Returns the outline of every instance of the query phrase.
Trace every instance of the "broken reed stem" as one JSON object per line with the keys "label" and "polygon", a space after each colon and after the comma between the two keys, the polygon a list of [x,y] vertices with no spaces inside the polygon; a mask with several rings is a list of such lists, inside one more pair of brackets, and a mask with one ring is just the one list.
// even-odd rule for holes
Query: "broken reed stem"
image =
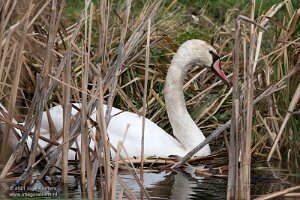
{"label": "broken reed stem", "polygon": [[238,160],[239,138],[239,134],[240,127],[239,123],[240,105],[240,101],[239,78],[239,66],[240,44],[240,37],[241,33],[240,28],[240,21],[241,20],[237,19],[236,24],[236,30],[235,41],[234,52],[233,79],[232,78],[233,86],[233,91],[232,96],[233,94],[232,111],[232,119],[230,136],[229,157],[229,169],[228,173],[227,194],[227,199],[238,199],[238,184],[239,186],[238,177]]}

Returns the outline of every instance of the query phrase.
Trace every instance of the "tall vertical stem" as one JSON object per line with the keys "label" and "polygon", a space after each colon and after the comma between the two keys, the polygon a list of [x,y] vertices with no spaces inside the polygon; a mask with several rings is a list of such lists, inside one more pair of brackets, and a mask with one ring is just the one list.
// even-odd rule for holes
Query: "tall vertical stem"
{"label": "tall vertical stem", "polygon": [[[244,125],[245,131],[241,133],[241,161],[240,182],[240,199],[250,199],[250,189],[251,167],[251,140],[253,109],[253,72],[255,45],[255,37],[256,39],[254,25],[255,24],[251,23],[250,28],[250,39],[249,58],[248,65],[246,68],[246,76],[245,99],[246,119],[244,119],[245,123]],[[255,0],[251,0],[251,20],[254,21],[255,5]]]}
{"label": "tall vertical stem", "polygon": [[236,26],[236,31],[234,51],[234,56],[233,79],[233,93],[232,114],[232,118],[230,138],[229,157],[229,169],[228,176],[227,195],[227,199],[237,199],[238,197],[238,153],[239,145],[238,141],[239,127],[240,100],[239,101],[240,96],[239,85],[238,86],[239,74],[239,69],[240,39],[240,21],[241,20],[237,19]]}

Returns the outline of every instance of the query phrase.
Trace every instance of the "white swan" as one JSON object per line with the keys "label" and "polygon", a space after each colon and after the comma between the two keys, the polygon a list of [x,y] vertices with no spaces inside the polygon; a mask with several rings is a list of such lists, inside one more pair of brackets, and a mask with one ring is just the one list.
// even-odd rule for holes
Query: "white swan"
{"label": "white swan", "polygon": [[[193,66],[197,65],[211,68],[214,72],[226,82],[229,82],[226,76],[220,66],[220,60],[216,53],[216,51],[212,46],[201,40],[189,40],[181,45],[174,57],[168,71],[165,84],[165,95],[166,107],[169,119],[173,129],[173,133],[177,139],[174,138],[150,120],[146,118],[145,127],[145,140],[144,153],[145,157],[152,156],[158,156],[165,157],[171,155],[183,156],[206,138],[191,118],[186,108],[183,92],[183,81],[186,74]],[[124,145],[130,157],[140,157],[141,149],[142,121],[142,117],[130,112],[124,112],[114,107],[111,114],[115,115],[110,122],[108,128],[109,139],[112,145],[116,147],[119,141],[122,141],[128,124],[130,124],[124,143]],[[57,130],[63,129],[63,111],[61,106],[57,106],[50,109],[51,117]],[[45,137],[49,138],[49,129],[47,116],[45,112],[43,113],[41,135]],[[206,145],[203,149],[196,154],[196,156],[205,156],[211,153],[209,145]],[[16,138],[10,138],[10,142],[13,147],[17,144]],[[69,150],[69,159],[74,159],[75,155],[74,151]],[[47,143],[39,139],[39,143],[43,148]],[[94,111],[90,117],[95,120],[96,116]],[[28,138],[27,144],[31,146],[31,138]],[[94,148],[93,140],[89,147]],[[72,114],[77,112],[73,107]],[[76,139],[80,143],[81,136]],[[115,155],[112,150],[112,159]],[[80,103],[75,105],[80,108]],[[103,109],[107,110],[105,104]]]}

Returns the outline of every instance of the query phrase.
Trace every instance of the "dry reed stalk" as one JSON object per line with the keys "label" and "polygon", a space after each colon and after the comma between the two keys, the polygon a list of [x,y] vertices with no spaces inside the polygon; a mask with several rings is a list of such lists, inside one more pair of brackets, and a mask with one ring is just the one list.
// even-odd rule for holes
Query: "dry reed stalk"
{"label": "dry reed stalk", "polygon": [[133,113],[137,113],[138,115],[142,115],[141,113],[132,102],[130,98],[128,96],[123,90],[121,86],[118,83],[117,88],[117,92],[122,99],[128,106],[130,108],[135,112]]}
{"label": "dry reed stalk", "polygon": [[[13,119],[13,115],[15,110],[17,98],[18,88],[19,83],[20,79],[22,64],[23,56],[23,52],[25,44],[27,32],[29,28],[28,23],[29,25],[29,16],[32,12],[33,5],[30,1],[27,5],[28,5],[28,10],[24,18],[23,17],[24,22],[23,24],[19,23],[16,24],[16,27],[20,26],[20,30],[22,26],[21,34],[22,33],[19,39],[19,44],[18,49],[15,55],[10,56],[13,57],[15,56],[16,63],[15,64],[15,72],[13,77],[9,100],[8,103],[8,117],[10,121]],[[9,135],[13,133],[8,125],[5,129],[1,148],[1,159],[6,157],[6,151],[8,148],[8,143]],[[4,52],[1,63],[1,70],[0,74],[2,75],[6,58],[8,56],[9,43],[12,41],[10,41],[13,31],[9,33],[9,34],[7,38],[8,40],[5,46],[4,47]],[[3,15],[3,19],[5,19],[4,26],[8,23],[9,18],[5,18]],[[9,2],[7,2],[6,9],[8,9]],[[11,11],[8,13],[9,17],[12,13],[12,11]],[[14,8],[16,1],[15,3],[14,1],[13,6]],[[4,15],[5,11],[3,11]],[[2,43],[0,46],[2,47]],[[4,33],[4,29],[3,32],[1,33]]]}
{"label": "dry reed stalk", "polygon": [[[112,86],[110,89],[110,93],[107,105],[107,108],[105,117],[105,121],[101,122],[102,126],[102,130],[106,131],[102,133],[102,140],[104,140],[104,162],[105,186],[104,195],[105,199],[110,199],[113,194],[111,194],[112,190],[111,189],[112,185],[111,180],[110,157],[109,145],[109,141],[107,138],[107,132],[105,126],[109,123],[113,100],[115,95],[115,90],[117,83],[117,72],[113,76]],[[105,0],[100,4],[101,12],[100,12],[102,19],[102,26],[99,27],[104,31],[103,36],[99,42],[99,47],[103,47],[100,50],[102,53],[103,68],[106,68],[108,64],[106,61],[106,53],[105,49],[106,49],[107,40],[105,36],[107,31],[108,21],[108,15],[105,11],[109,12],[109,6]],[[123,55],[122,54],[123,46],[126,34],[127,26],[123,24],[121,32],[121,38],[117,60],[119,61],[118,63],[119,69],[121,66],[120,60]],[[126,9],[127,13],[128,14],[124,15],[126,19],[124,23],[128,23],[128,19],[130,11],[130,3],[128,8],[126,5]],[[95,166],[93,170],[95,173],[98,168],[98,164],[100,163],[100,160],[94,162]],[[98,108],[98,113],[101,108],[103,113],[103,102]],[[100,81],[100,86],[103,88],[102,77]],[[100,115],[100,120],[104,120],[104,115]],[[101,94],[103,94],[102,88],[101,89]],[[100,155],[97,156],[100,158]]]}
{"label": "dry reed stalk", "polygon": [[174,165],[172,165],[171,169],[175,169],[181,166],[189,160],[193,155],[199,151],[206,145],[215,138],[226,129],[229,125],[230,127],[231,121],[230,119],[229,121],[216,130],[207,137],[203,142],[198,145],[181,159],[178,163],[177,161]]}
{"label": "dry reed stalk", "polygon": [[210,114],[206,117],[207,118],[203,120],[197,125],[201,125],[204,124],[207,120],[208,122],[209,118],[213,117],[221,107],[231,94],[232,94],[233,88],[231,87],[227,93],[222,99],[219,103],[214,109],[214,111],[208,113]]}
{"label": "dry reed stalk", "polygon": [[111,192],[111,199],[115,199],[116,197],[116,187],[118,174],[119,164],[120,155],[122,148],[122,144],[123,143],[119,142],[117,148],[115,163],[114,168],[112,179]]}
{"label": "dry reed stalk", "polygon": [[88,34],[88,30],[89,26],[88,21],[89,16],[91,18],[93,17],[88,15],[88,8],[91,6],[87,4],[87,1],[85,1],[85,5],[84,12],[85,15],[84,20],[84,40],[81,54],[82,64],[82,69],[81,88],[83,92],[82,95],[81,102],[81,106],[80,110],[81,114],[81,122],[80,124],[82,133],[81,134],[81,150],[80,158],[81,180],[81,189],[84,195],[86,192],[86,188],[87,188],[88,194],[88,198],[91,199],[93,195],[92,196],[92,191],[89,186],[91,185],[89,184],[88,183],[88,187],[86,187],[87,182],[92,181],[90,180],[86,176],[88,173],[89,165],[88,160],[89,162],[89,152],[88,133],[89,131],[87,125],[87,121],[89,114],[88,110],[87,109],[87,104],[88,99],[87,95],[88,77],[89,79],[88,73],[90,68],[89,61],[89,56],[88,51],[89,53],[88,39],[89,41]]}
{"label": "dry reed stalk", "polygon": [[[245,97],[247,97],[247,105],[248,113],[244,118],[248,125],[246,125],[246,129],[242,129],[242,130],[246,130],[247,133],[246,137],[248,138],[241,138],[242,143],[242,146],[246,146],[243,149],[247,151],[242,151],[244,154],[244,158],[247,158],[243,160],[243,153],[242,156],[242,163],[241,172],[244,174],[241,174],[241,181],[244,185],[246,188],[243,189],[240,194],[244,196],[241,196],[242,199],[249,199],[250,197],[250,193],[244,191],[249,191],[250,185],[250,168],[251,160],[250,162],[251,156],[250,158],[251,153],[249,153],[249,149],[251,146],[251,139],[249,136],[252,131],[252,124],[250,127],[250,124],[252,120],[252,114],[248,111],[252,112],[251,109],[253,109],[251,104],[250,109],[249,108],[249,101],[252,101],[252,99],[253,85],[252,87],[253,80],[250,79],[253,75],[253,73],[256,68],[257,61],[259,60],[258,57],[260,53],[260,49],[262,40],[262,37],[263,31],[259,31],[256,47],[256,53],[254,54],[253,52],[254,40],[250,38],[250,52],[247,70],[247,73],[244,73],[245,76],[243,77],[247,80],[246,82],[248,83],[246,88],[247,90]],[[275,8],[275,12],[271,12],[270,16],[268,17],[271,17],[281,8],[283,4],[280,4]],[[259,28],[264,27],[269,20],[271,18],[267,18],[267,20],[262,21],[265,23],[260,23],[260,24]],[[252,148],[251,152],[259,145],[257,144]],[[270,83],[270,78],[267,78],[267,82]],[[250,34],[252,33],[251,37],[255,35],[252,31]],[[279,151],[279,157],[280,155],[279,148],[277,148],[278,153]],[[267,29],[261,29],[265,31]],[[268,125],[265,122],[266,126]],[[269,70],[265,71],[269,72]],[[270,75],[270,73],[266,74]],[[243,170],[243,166],[245,166],[244,168]],[[271,132],[271,130],[268,131]]]}
{"label": "dry reed stalk", "polygon": [[[271,18],[272,17],[275,15],[284,4],[285,3],[281,3],[276,6],[277,7],[273,6],[274,9],[271,8],[266,15],[267,17],[264,18],[260,24],[260,26],[265,27]],[[257,70],[256,69],[256,66],[258,62],[259,51],[261,46],[262,41],[262,37],[265,30],[259,30],[257,41],[257,49],[255,55],[254,63],[253,67],[253,71]],[[266,67],[266,72],[267,87],[270,83],[270,71],[268,67]],[[268,131],[268,133],[272,134],[271,130],[269,129],[267,124],[264,119],[263,121],[260,115],[260,118],[264,124]],[[269,116],[272,118],[274,115],[272,108],[270,106],[269,112]],[[277,149],[276,149],[279,156],[280,157],[281,157],[280,152],[278,146]],[[276,127],[277,123],[277,122],[272,121],[273,123],[273,127]],[[273,144],[275,135],[274,137],[269,137],[270,139]],[[272,102],[270,98],[267,98],[271,105],[272,103]],[[274,129],[276,128],[272,128]]]}
{"label": "dry reed stalk", "polygon": [[296,186],[288,188],[278,192],[270,193],[272,194],[267,194],[257,198],[254,199],[256,200],[264,200],[271,199],[282,196],[288,193],[293,191],[298,190],[300,189],[300,185],[298,186]]}
{"label": "dry reed stalk", "polygon": [[[148,21],[147,39],[146,48],[145,70],[144,84],[143,103],[143,109],[142,128],[141,147],[141,165],[140,178],[142,185],[144,182],[144,170],[143,172],[144,166],[144,146],[145,140],[144,142],[145,127],[145,123],[147,107],[147,101],[148,81],[149,71],[150,53],[150,42],[151,24],[151,18],[149,18]],[[141,191],[141,199],[143,199],[143,194]]]}
{"label": "dry reed stalk", "polygon": [[271,157],[272,157],[276,147],[277,147],[279,141],[282,135],[288,121],[291,116],[291,114],[294,110],[300,98],[300,84],[299,84],[293,96],[288,108],[288,111],[285,117],[283,122],[282,123],[279,131],[277,135],[267,158],[267,161],[270,161]]}
{"label": "dry reed stalk", "polygon": [[[223,82],[224,81],[220,80],[218,81],[217,81],[211,85],[209,86],[204,90],[199,93],[189,100],[187,101],[187,105],[188,104],[201,96],[206,93],[213,89],[217,86],[222,84]],[[233,75],[233,74],[232,73],[227,76],[230,77]]]}
{"label": "dry reed stalk", "polygon": [[[69,140],[70,134],[70,127],[71,107],[71,102],[70,104],[71,96],[71,87],[70,89],[71,81],[71,56],[68,56],[67,58],[65,71],[64,74],[64,82],[67,84],[63,86],[63,93],[64,97],[63,104],[63,143],[65,143],[63,147],[62,158],[62,181],[65,185],[68,181],[68,160],[69,142],[66,142]],[[71,54],[70,49],[71,48],[69,43],[67,43],[67,52],[68,50],[70,55]],[[64,4],[64,0],[62,3]]]}
{"label": "dry reed stalk", "polygon": [[[103,132],[101,131],[102,135],[102,139],[104,139],[104,173],[106,174],[105,179],[105,190],[104,194],[105,198],[110,199],[110,193],[111,183],[110,176],[107,174],[111,174],[110,171],[110,160],[109,147],[106,132],[106,128]],[[127,23],[130,10],[130,7],[126,6],[124,17],[125,19],[121,21],[126,24],[122,26],[121,25],[123,32],[122,30],[123,37],[122,35],[121,40],[124,40],[126,34],[127,27],[126,23]],[[114,76],[118,76],[118,70],[116,70],[115,66],[121,66],[124,58],[122,52],[118,52],[119,59],[118,57],[116,63],[112,69],[116,71],[116,75],[115,73]],[[109,99],[107,104],[109,105],[111,104],[115,94],[116,89],[115,91],[113,84],[112,84],[110,88],[110,92]],[[93,165],[93,174],[96,174],[95,173],[98,168],[99,164],[99,160],[95,159]],[[99,93],[103,94],[103,90],[106,90],[108,84],[104,85],[100,85],[100,89],[105,88]],[[106,125],[105,121],[102,122],[103,118],[100,117],[102,130]],[[103,112],[103,111],[101,107],[102,106],[101,99],[104,98],[100,96],[100,101],[98,105],[100,105],[100,108],[98,111]],[[106,45],[106,38],[103,38],[105,41],[101,41],[100,44],[106,46],[105,43]],[[146,10],[150,10],[153,12],[150,12],[150,16],[154,13],[155,9],[153,10],[149,9],[152,7],[150,7]],[[141,22],[142,26],[140,24],[138,30],[139,30],[144,27],[143,26],[144,21]],[[110,71],[107,71],[105,77],[110,76]],[[106,78],[105,81],[109,80],[113,82],[117,79],[110,79]],[[110,117],[110,116],[109,114],[105,116],[108,121]],[[152,4],[153,5],[157,5],[157,1]],[[130,36],[133,37],[137,37],[134,34]],[[123,53],[127,52],[126,48]],[[127,5],[132,1],[130,1],[125,5]],[[135,44],[130,48],[132,48],[137,44]],[[120,45],[119,49],[121,49],[122,45]],[[105,9],[109,11],[110,7],[109,9]],[[103,68],[105,66],[102,66],[102,70]],[[103,7],[106,5],[102,5]],[[104,52],[104,50],[101,51]],[[102,80],[99,81],[102,82]],[[116,86],[117,88],[117,83]]]}
{"label": "dry reed stalk", "polygon": [[283,197],[292,198],[300,198],[300,193],[298,192],[293,192],[289,193],[282,195]]}
{"label": "dry reed stalk", "polygon": [[[228,121],[212,133],[201,143],[192,150],[187,154],[178,162],[177,162],[170,168],[174,169],[177,168],[181,166],[191,158],[194,154],[200,150],[211,141],[215,138],[226,129],[231,125],[231,120],[228,120]],[[296,69],[294,69],[281,79],[281,80],[270,86],[262,93],[257,97],[255,99],[252,104],[256,104],[261,101],[261,100],[266,98],[276,92],[281,90],[284,86],[283,86],[285,81],[287,80],[297,73],[299,71]],[[240,111],[243,112],[245,112],[245,110]]]}
{"label": "dry reed stalk", "polygon": [[[132,173],[131,174],[139,186],[143,195],[141,195],[146,197],[146,199],[150,199],[150,197],[147,191],[137,174],[138,174],[137,170],[134,166],[133,159],[129,157],[129,156],[124,146],[123,145],[125,138],[126,137],[129,126],[128,126],[125,133],[124,137],[123,142],[119,143],[122,145],[122,150],[124,151],[124,155],[125,153],[127,159],[126,160],[120,155],[121,160],[117,162],[120,162],[121,165],[122,163],[124,167],[122,168],[124,169],[130,173]],[[119,181],[119,177],[118,175],[118,180],[120,184],[124,186],[124,184]],[[136,163],[141,163],[141,161],[139,158],[139,162]]]}
{"label": "dry reed stalk", "polygon": [[[109,37],[111,38],[109,39],[107,39],[108,38],[109,38],[108,36],[106,39],[107,41],[109,41],[107,45],[108,46],[111,44],[111,41],[116,41],[118,40],[113,38],[115,37]],[[155,105],[156,102],[154,101],[159,98],[154,98],[153,97],[153,101],[150,101],[154,103],[154,104],[151,105]],[[118,85],[117,83],[117,87],[123,87],[122,85]],[[130,96],[128,99],[126,96],[127,101],[130,100]],[[75,46],[74,44],[74,48],[79,48],[78,49],[80,48],[76,47]],[[105,74],[105,72],[103,69],[103,74]],[[160,97],[158,96],[161,94],[157,93],[158,95],[156,96]],[[109,48],[107,49],[111,49],[111,47],[107,47]],[[95,92],[97,91],[95,86]],[[193,103],[194,102],[191,102],[191,106]],[[79,97],[78,93],[80,92],[76,93]],[[109,33],[109,30],[106,31]],[[107,59],[108,61],[111,59]],[[140,83],[137,84],[141,85]],[[78,50],[77,50],[78,52],[80,51]],[[125,91],[124,93],[127,91],[123,90]],[[107,50],[102,50],[105,51]],[[138,79],[141,80],[143,79]],[[115,28],[114,30],[116,30]],[[110,62],[112,62],[111,60]],[[137,78],[139,78],[138,76]],[[61,101],[60,99],[59,101]],[[221,107],[221,104],[220,105]]]}
{"label": "dry reed stalk", "polygon": [[123,59],[125,56],[125,41],[128,25],[129,18],[131,6],[131,0],[126,0],[125,5],[124,18],[122,22],[121,33],[118,50],[118,54],[116,62],[116,64],[113,69],[111,79],[112,79],[110,87],[110,94],[108,98],[107,104],[106,117],[106,124],[108,124],[110,120],[110,115],[112,108],[113,100],[115,96],[116,89],[117,83],[117,76],[120,69],[121,71],[121,67],[123,64]]}
{"label": "dry reed stalk", "polygon": [[45,61],[42,70],[42,74],[43,80],[40,85],[35,86],[39,88],[37,93],[34,94],[39,96],[39,101],[36,105],[35,115],[36,115],[35,125],[35,129],[33,133],[32,145],[30,151],[30,155],[26,170],[25,170],[23,178],[19,180],[23,185],[27,185],[31,182],[33,170],[32,165],[34,164],[37,152],[37,148],[38,140],[40,135],[41,127],[42,115],[46,99],[45,99],[50,80],[48,75],[52,66],[52,50],[54,42],[55,35],[57,34],[58,26],[57,24],[59,23],[62,16],[62,8],[57,14],[57,1],[53,0],[51,7],[51,10],[49,26],[49,30],[48,41]]}
{"label": "dry reed stalk", "polygon": [[[53,163],[61,153],[60,150],[59,146],[54,150],[53,155],[50,160],[41,173],[38,179],[41,179],[52,165]],[[65,66],[66,61],[70,55],[70,51],[66,51],[66,52],[60,63],[55,75],[53,76],[55,77],[59,77],[63,69],[64,64]],[[72,44],[76,38],[77,35],[79,31],[83,21],[84,12],[83,12],[76,27],[75,28],[70,41],[70,44]],[[53,91],[56,86],[57,86],[58,82],[58,81],[53,80],[55,81],[50,82],[46,96],[46,99],[48,99],[50,95]],[[74,125],[71,130],[71,134],[70,134],[73,141],[74,143],[74,134],[78,128],[78,119],[80,119],[78,116],[73,124],[75,124]],[[33,106],[34,104],[34,100],[32,104]],[[62,135],[58,135],[59,138]],[[72,145],[72,143],[68,144],[71,145]],[[7,166],[8,168],[11,166]]]}
{"label": "dry reed stalk", "polygon": [[[245,117],[241,120],[246,123],[242,123],[242,132],[240,132],[240,140],[241,162],[239,176],[239,198],[244,199],[250,199],[250,192],[251,170],[251,151],[252,133],[253,99],[253,90],[254,92],[253,77],[254,72],[253,70],[255,52],[255,43],[256,39],[255,32],[255,27],[252,22],[250,25],[250,43],[248,60],[244,74],[246,74],[246,80],[244,80],[245,86],[245,90],[243,95],[245,96],[245,101],[243,106],[246,111]],[[254,21],[255,7],[255,0],[250,0],[251,10],[251,20]]]}
{"label": "dry reed stalk", "polygon": [[[148,158],[144,160],[144,164],[160,164],[164,165],[175,164],[175,161],[174,160],[170,160],[169,158],[164,159],[162,158],[156,158],[150,159],[152,158]],[[137,164],[141,163],[143,161],[140,159],[129,159],[123,160],[125,159],[121,160],[120,159],[119,163],[122,164],[128,163]]]}
{"label": "dry reed stalk", "polygon": [[[243,97],[244,95],[246,99],[243,110],[246,110],[242,116],[245,123],[240,125],[245,128],[240,129],[239,126],[232,126],[232,128],[237,134],[240,130],[244,130],[244,133],[241,134],[241,166],[240,175],[239,198],[235,193],[227,194],[227,199],[241,198],[244,199],[250,199],[250,176],[251,152],[251,141],[253,106],[253,74],[255,70],[260,50],[262,38],[262,31],[259,32],[256,46],[256,50],[254,54],[255,35],[254,30],[254,25],[256,25],[263,30],[267,30],[264,27],[268,21],[268,20],[261,24],[254,23],[254,13],[255,1],[251,1],[251,20],[244,17],[240,18],[251,23],[250,34],[250,41],[249,58],[246,63],[246,45],[244,45],[244,66],[246,66],[244,74],[244,81],[246,84]],[[239,101],[235,107],[234,99],[233,101],[233,111],[232,115],[236,122],[239,123],[239,111],[234,112],[239,105]],[[232,175],[231,168],[229,168],[229,179],[234,179],[233,177],[238,176],[238,168],[236,167],[236,176]],[[277,10],[283,5],[278,5],[275,10]],[[238,102],[240,97],[233,98],[238,100]],[[237,159],[235,165],[236,166],[238,165]],[[272,12],[272,16],[276,13]],[[234,94],[238,92],[237,91],[232,93]],[[233,137],[231,141],[234,141]],[[234,116],[237,115],[237,117]],[[227,188],[230,189],[230,187]]]}
{"label": "dry reed stalk", "polygon": [[[12,65],[12,62],[15,57],[16,56],[14,56],[17,50],[17,43],[15,43],[15,44],[12,51],[11,58],[7,67],[7,72],[5,76],[6,77],[2,79],[2,74],[4,70],[4,66],[6,59],[7,56],[9,52],[8,43],[9,45],[10,38],[13,31],[10,31],[8,34],[7,39],[8,41],[4,47],[4,52],[2,55],[1,63],[0,72],[1,81],[6,82],[8,74],[8,72],[10,69]],[[2,140],[0,156],[0,161],[1,165],[3,162],[3,165],[6,159],[7,159],[6,152],[8,148],[8,143],[9,135],[12,134],[11,129],[7,126],[4,131]],[[12,88],[16,88],[14,85],[17,83],[18,79],[15,79],[18,77],[15,77],[12,87]],[[12,118],[12,110],[11,108],[9,113],[8,119],[9,117],[11,122]],[[4,93],[4,84],[2,88],[1,86],[1,99],[3,98],[2,96]],[[19,70],[17,70],[17,75],[20,74]],[[12,99],[13,94],[10,99],[11,101]],[[20,67],[17,68],[19,68],[22,66],[16,65]],[[3,46],[1,45],[0,45],[1,47]],[[15,59],[18,60],[18,58]],[[3,13],[5,12],[4,10]]]}
{"label": "dry reed stalk", "polygon": [[98,51],[100,55],[101,62],[103,65],[102,67],[105,71],[108,67],[108,61],[107,59],[108,53],[106,52],[107,48],[107,39],[108,23],[110,11],[109,6],[107,6],[107,1],[105,0],[104,1],[100,1],[99,6],[100,7],[99,12],[100,20],[98,19],[99,34],[100,33],[102,33],[99,38],[98,47]]}
{"label": "dry reed stalk", "polygon": [[[104,194],[104,199],[109,199],[110,189],[110,175],[111,171],[110,164],[110,156],[109,141],[107,135],[107,127],[105,121],[105,117],[103,106],[104,102],[103,101],[103,81],[101,76],[98,77],[99,91],[99,101],[97,106],[96,109],[97,116],[96,121],[97,121],[99,125],[99,129],[96,129],[96,137],[95,135],[96,141],[95,145],[96,153],[96,159],[94,159],[93,166],[93,173],[92,173],[94,178],[93,182],[95,183],[95,181],[98,169],[100,170],[102,185],[105,185],[102,190]],[[102,175],[101,165],[102,165],[104,169],[104,174],[106,174],[105,179],[105,184]],[[104,155],[102,160],[101,155],[102,151]],[[103,147],[100,146],[101,142],[103,142]]]}
{"label": "dry reed stalk", "polygon": [[[216,103],[220,100],[221,96],[220,97],[216,97],[211,103],[210,105],[206,105],[208,106],[201,111],[203,112],[200,112],[198,117],[197,117],[195,121],[197,121],[202,118],[204,118],[204,114],[205,116],[207,113],[211,113],[208,111],[213,110],[211,109],[218,107],[214,104],[218,104]],[[210,115],[212,114],[209,114]],[[207,118],[206,119],[207,121]]]}
{"label": "dry reed stalk", "polygon": [[[269,138],[271,143],[274,143],[275,137],[276,139],[276,135],[275,133],[271,131],[271,129],[267,123],[265,118],[264,120],[260,113],[261,112],[257,111],[258,120],[259,118],[264,125],[267,130],[268,134],[269,134],[268,138]],[[276,151],[281,161],[281,155],[278,145],[276,148]]]}
{"label": "dry reed stalk", "polygon": [[[115,62],[113,68],[110,68],[107,73],[104,79],[104,87],[105,85],[104,91],[106,91],[108,87],[107,82],[112,79],[112,76],[117,72],[115,67],[117,64],[124,63],[124,59],[125,60],[130,58],[128,56],[132,54],[139,42],[143,42],[143,40],[145,37],[144,30],[146,26],[147,22],[147,19],[152,18],[153,18],[159,8],[161,1],[157,0],[150,4],[146,6],[145,5],[144,12],[140,14],[142,17],[134,27],[134,31],[131,34],[129,38],[124,46],[125,51],[123,56]],[[137,59],[137,55],[139,55],[144,51],[141,51],[135,55],[128,63],[129,64],[133,62],[133,61]]]}
{"label": "dry reed stalk", "polygon": [[[85,2],[85,21],[84,42],[84,63],[85,69],[84,67],[83,89],[86,93],[82,95],[83,100],[82,102],[83,109],[86,105],[86,104],[83,103],[87,101],[87,95],[88,77],[88,73],[90,70],[90,64],[91,44],[92,24],[93,16],[93,12],[94,8],[92,3],[90,4],[89,5],[87,0]],[[88,111],[84,112],[84,108],[82,111],[84,116],[87,112],[86,119],[85,121],[82,117],[82,119],[86,131],[84,135],[85,137],[85,141],[86,155],[85,153],[86,158],[85,162],[86,166],[87,178],[87,185],[88,197],[89,199],[93,199],[93,181],[91,165],[91,161],[89,149],[88,136],[88,132],[90,131],[87,125],[87,119],[88,119],[90,115]],[[89,7],[89,11],[88,13],[88,9]]]}
{"label": "dry reed stalk", "polygon": [[229,155],[229,169],[228,173],[227,194],[227,199],[238,199],[238,188],[239,184],[238,179],[238,160],[239,138],[239,134],[240,127],[239,123],[240,111],[240,100],[239,77],[239,63],[240,55],[240,33],[241,35],[240,26],[240,21],[241,20],[237,19],[236,24],[236,31],[233,57],[234,61],[233,70],[233,79],[232,81],[233,85],[233,89],[232,96],[233,94],[232,109],[232,119],[230,136]]}
{"label": "dry reed stalk", "polygon": [[[15,149],[11,155],[9,159],[6,163],[5,166],[1,172],[0,177],[0,179],[2,179],[6,177],[15,160],[21,155],[22,155],[23,151],[21,151],[25,148],[25,144],[29,134],[29,131],[32,129],[33,123],[29,122],[35,120],[34,113],[34,107],[31,107],[28,112],[27,117],[33,120],[28,120],[25,122],[24,129],[23,128],[24,132],[23,135],[19,142],[19,145]],[[35,105],[39,100],[40,99],[36,96],[35,95],[32,101],[33,104],[31,105]],[[40,85],[41,80],[39,79],[41,78],[37,77],[37,84]],[[25,174],[24,173],[20,179],[19,177],[18,181],[23,179],[21,178],[23,177],[24,177]],[[39,92],[38,91],[38,87],[36,87],[35,93]],[[16,122],[13,118],[13,122],[15,122],[16,124]]]}
{"label": "dry reed stalk", "polygon": [[137,200],[137,199],[133,193],[130,189],[118,175],[118,181],[122,186],[124,188],[123,192],[124,190],[124,195],[130,200]]}

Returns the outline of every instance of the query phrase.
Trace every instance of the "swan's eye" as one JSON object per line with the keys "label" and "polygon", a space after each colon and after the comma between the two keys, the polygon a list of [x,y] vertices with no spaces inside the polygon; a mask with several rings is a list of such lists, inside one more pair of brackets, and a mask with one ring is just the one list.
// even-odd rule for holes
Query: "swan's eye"
{"label": "swan's eye", "polygon": [[209,50],[209,52],[212,56],[213,62],[214,63],[221,58],[215,53],[211,50]]}

